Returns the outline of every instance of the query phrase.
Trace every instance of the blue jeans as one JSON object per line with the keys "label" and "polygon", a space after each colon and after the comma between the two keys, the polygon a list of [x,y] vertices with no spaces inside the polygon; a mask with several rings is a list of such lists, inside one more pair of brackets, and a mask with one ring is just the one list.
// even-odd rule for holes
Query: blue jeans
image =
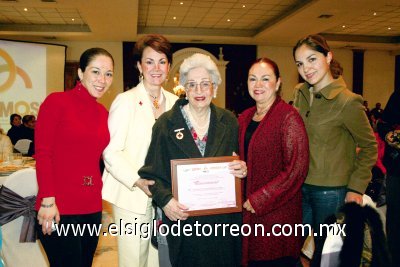
{"label": "blue jeans", "polygon": [[[336,188],[327,190],[323,190],[305,185],[302,187],[303,199],[302,197],[303,220],[303,224],[308,224],[312,226],[314,233],[319,233],[320,224],[323,224],[326,218],[336,213],[338,210],[344,203],[345,198],[347,191],[346,187]],[[314,236],[315,253],[322,253],[324,239],[319,236]]]}

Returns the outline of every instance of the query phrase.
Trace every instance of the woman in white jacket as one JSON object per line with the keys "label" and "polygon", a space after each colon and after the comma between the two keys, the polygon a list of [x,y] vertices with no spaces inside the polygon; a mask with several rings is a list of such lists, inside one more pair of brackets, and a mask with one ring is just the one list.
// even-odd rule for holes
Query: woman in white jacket
{"label": "woman in white jacket", "polygon": [[135,44],[134,56],[140,75],[140,82],[136,87],[118,95],[112,104],[109,116],[109,128],[111,140],[103,155],[106,168],[103,177],[103,199],[113,204],[113,213],[115,222],[126,230],[125,235],[118,235],[118,244],[119,266],[158,266],[157,250],[150,245],[151,225],[154,214],[152,204],[151,194],[147,187],[155,182],[140,178],[137,172],[144,162],[151,139],[153,125],[160,115],[171,108],[178,97],[163,89],[162,85],[167,77],[172,59],[171,45],[165,37],[153,34],[145,36]]}

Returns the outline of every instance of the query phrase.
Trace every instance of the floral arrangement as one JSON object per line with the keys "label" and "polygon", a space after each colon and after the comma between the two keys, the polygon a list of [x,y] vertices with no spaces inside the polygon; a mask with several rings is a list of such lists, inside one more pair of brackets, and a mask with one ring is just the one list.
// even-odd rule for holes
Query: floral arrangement
{"label": "floral arrangement", "polygon": [[389,145],[398,149],[400,149],[400,130],[393,130],[395,131],[390,131],[386,136],[386,138],[385,138]]}
{"label": "floral arrangement", "polygon": [[174,87],[173,90],[174,94],[180,97],[181,95],[186,93],[185,90],[185,89],[182,85],[178,85]]}

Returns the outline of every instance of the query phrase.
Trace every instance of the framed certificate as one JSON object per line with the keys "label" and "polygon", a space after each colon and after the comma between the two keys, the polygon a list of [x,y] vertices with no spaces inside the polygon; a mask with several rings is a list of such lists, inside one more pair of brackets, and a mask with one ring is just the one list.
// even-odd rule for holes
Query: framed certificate
{"label": "framed certificate", "polygon": [[189,208],[188,212],[190,216],[197,216],[230,213],[241,212],[242,208],[242,201],[240,180],[232,175],[229,170],[228,165],[231,161],[239,158],[236,156],[226,156],[222,157],[218,157],[200,158],[171,160],[172,188],[173,197]]}

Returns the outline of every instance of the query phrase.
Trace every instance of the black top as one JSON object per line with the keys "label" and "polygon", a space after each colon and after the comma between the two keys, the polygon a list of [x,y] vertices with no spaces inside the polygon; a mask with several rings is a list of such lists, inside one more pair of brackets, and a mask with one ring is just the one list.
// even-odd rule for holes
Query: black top
{"label": "black top", "polygon": [[247,161],[247,157],[248,149],[252,135],[253,135],[260,123],[261,122],[257,121],[251,120],[251,121],[246,130],[244,143],[244,147],[245,153],[244,152],[245,157],[245,161]]}

